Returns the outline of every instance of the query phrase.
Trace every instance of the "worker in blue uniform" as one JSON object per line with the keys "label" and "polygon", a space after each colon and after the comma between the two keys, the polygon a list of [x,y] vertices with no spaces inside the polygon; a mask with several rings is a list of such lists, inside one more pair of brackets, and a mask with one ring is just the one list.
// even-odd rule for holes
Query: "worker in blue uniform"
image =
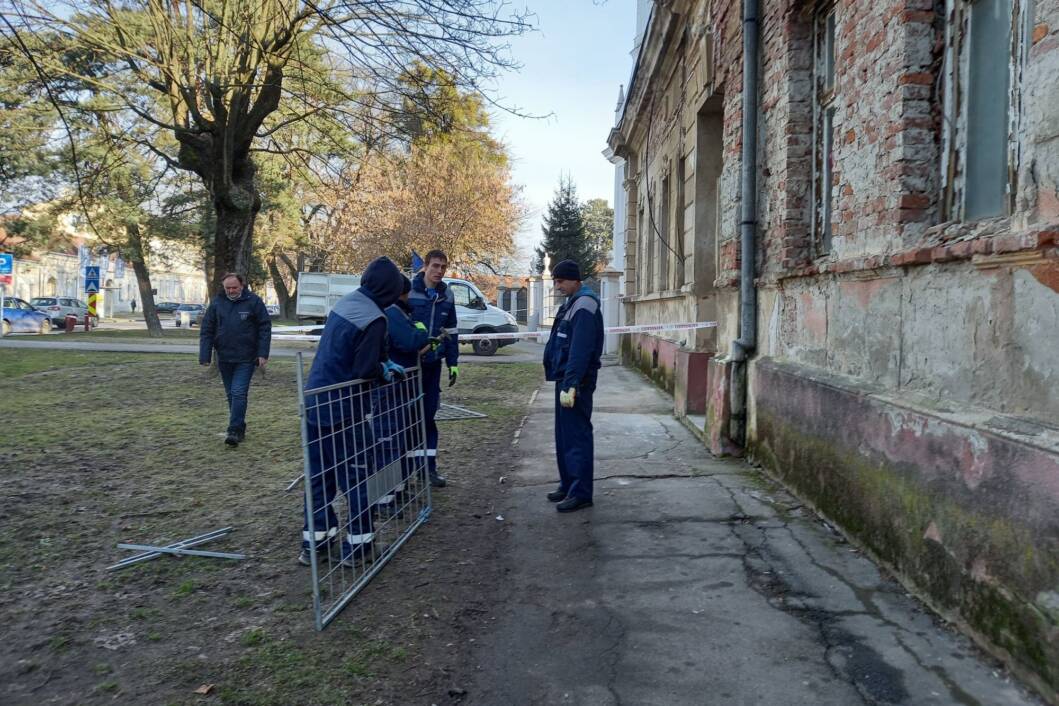
{"label": "worker in blue uniform", "polygon": [[[341,530],[332,505],[340,491],[348,501],[349,517],[341,543],[341,562],[349,566],[372,557],[374,536],[371,513],[367,495],[367,479],[375,470],[372,455],[374,432],[371,426],[371,398],[364,385],[306,394],[305,407],[310,478],[306,492],[311,494],[313,512],[311,530],[308,515],[303,528],[303,541],[299,562],[306,565],[311,563],[310,538],[314,539],[318,551],[323,547],[329,548]],[[392,261],[382,256],[371,262],[364,271],[359,288],[338,300],[329,314],[305,385],[307,391],[361,379],[393,381],[404,376],[404,368],[389,359],[387,353],[387,320],[384,310],[397,300],[402,290],[402,273]]]}
{"label": "worker in blue uniform", "polygon": [[456,383],[458,375],[458,327],[454,296],[443,280],[448,263],[446,254],[439,250],[431,250],[426,256],[424,269],[414,277],[409,298],[413,319],[424,324],[430,337],[444,339],[436,350],[428,351],[422,358],[422,372],[427,443],[426,453],[430,482],[433,487],[445,487],[446,479],[437,471],[438,430],[435,417],[440,405],[440,385],[442,361],[447,365],[449,388]]}
{"label": "worker in blue uniform", "polygon": [[[408,479],[415,473],[421,473],[427,460],[422,457],[408,459],[407,454],[410,450],[423,445],[422,428],[419,422],[419,399],[414,395],[415,389],[410,381],[377,387],[374,396],[373,415],[380,458],[377,467],[382,468],[400,459],[402,468],[401,481],[377,502],[381,515],[399,515],[406,501]],[[390,360],[409,370],[420,364],[420,356],[430,348],[430,342],[425,323],[413,321],[408,299],[412,282],[402,275],[403,290],[398,300],[386,309]]]}
{"label": "worker in blue uniform", "polygon": [[593,506],[593,429],[591,421],[592,404],[603,347],[604,331],[599,297],[582,283],[580,269],[576,262],[564,259],[552,268],[554,286],[568,298],[556,315],[544,353],[545,379],[555,382],[555,441],[560,481],[559,487],[546,495],[549,501],[556,502],[558,512],[565,513]]}

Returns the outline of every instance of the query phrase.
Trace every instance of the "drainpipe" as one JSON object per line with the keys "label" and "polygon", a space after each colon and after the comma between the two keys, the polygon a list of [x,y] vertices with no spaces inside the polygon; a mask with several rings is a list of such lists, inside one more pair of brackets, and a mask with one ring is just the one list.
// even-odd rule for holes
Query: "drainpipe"
{"label": "drainpipe", "polygon": [[730,382],[731,396],[731,417],[729,438],[745,447],[748,398],[747,381],[748,358],[756,349],[757,303],[755,284],[755,242],[757,223],[757,191],[756,180],[758,113],[758,43],[759,35],[758,0],[743,0],[743,62],[741,184],[740,246],[740,335],[731,345],[729,360],[733,363]]}

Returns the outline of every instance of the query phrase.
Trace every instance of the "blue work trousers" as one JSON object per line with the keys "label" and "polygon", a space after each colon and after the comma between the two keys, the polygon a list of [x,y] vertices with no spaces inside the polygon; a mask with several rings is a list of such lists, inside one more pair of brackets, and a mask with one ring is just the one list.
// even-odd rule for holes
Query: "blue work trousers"
{"label": "blue work trousers", "polygon": [[405,490],[405,483],[416,467],[422,467],[422,458],[412,459],[407,457],[412,448],[416,445],[416,440],[421,438],[418,402],[411,393],[413,389],[411,382],[402,381],[396,383],[380,386],[373,392],[372,423],[376,441],[374,449],[376,469],[382,469],[400,459],[402,468],[401,482],[392,491],[400,493]]}
{"label": "blue work trousers", "polygon": [[[369,451],[371,432],[368,423],[356,422],[350,427],[331,427],[308,423],[308,449],[311,480],[307,492],[311,493],[315,537],[318,547],[342,533],[342,556],[347,558],[358,545],[369,544],[373,539],[373,528],[368,496],[367,480],[373,471],[372,455]],[[340,492],[348,502],[348,523],[340,525],[332,504]],[[307,516],[303,525],[303,547],[309,549],[310,536]]]}
{"label": "blue work trousers", "polygon": [[561,383],[555,383],[555,441],[560,481],[560,490],[571,496],[591,500],[593,496],[594,453],[593,428],[591,421],[592,405],[592,392],[578,389],[573,408],[564,408],[560,403]]}
{"label": "blue work trousers", "polygon": [[439,433],[436,421],[436,415],[440,405],[440,385],[442,365],[438,363],[422,363],[422,382],[424,398],[424,411],[426,431],[426,451],[428,471],[431,476],[437,475],[437,454]]}
{"label": "blue work trousers", "polygon": [[249,386],[256,367],[256,362],[238,362],[234,363],[218,361],[218,367],[226,392],[229,409],[229,418],[228,433],[245,432],[245,420],[248,403]]}

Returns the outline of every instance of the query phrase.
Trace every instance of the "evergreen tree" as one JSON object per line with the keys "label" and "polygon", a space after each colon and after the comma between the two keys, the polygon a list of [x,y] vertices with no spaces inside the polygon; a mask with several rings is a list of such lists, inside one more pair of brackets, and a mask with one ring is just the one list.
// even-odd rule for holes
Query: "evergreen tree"
{"label": "evergreen tree", "polygon": [[583,204],[583,218],[588,238],[595,248],[597,261],[604,266],[613,244],[614,211],[605,199],[596,198],[589,200]]}
{"label": "evergreen tree", "polygon": [[585,227],[582,206],[577,197],[576,187],[568,176],[560,179],[560,183],[543,219],[543,241],[536,250],[534,264],[540,273],[543,269],[543,259],[545,254],[549,255],[552,265],[568,259],[579,264],[583,278],[587,279],[595,273],[598,259],[595,243],[591,241]]}

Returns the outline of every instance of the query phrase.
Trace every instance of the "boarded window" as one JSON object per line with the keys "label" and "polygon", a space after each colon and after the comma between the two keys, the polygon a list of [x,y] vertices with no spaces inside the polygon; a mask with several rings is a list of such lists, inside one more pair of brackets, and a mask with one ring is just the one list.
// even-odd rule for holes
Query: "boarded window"
{"label": "boarded window", "polygon": [[948,161],[943,176],[948,217],[968,221],[1010,214],[1017,163],[1017,151],[1012,137],[1018,117],[1013,107],[1018,105],[1018,86],[1011,81],[1017,75],[1023,47],[1019,5],[1011,0],[949,0],[951,20],[946,27],[946,146]]}
{"label": "boarded window", "polygon": [[816,255],[830,252],[833,180],[833,141],[836,98],[835,69],[835,53],[836,21],[834,8],[826,7],[814,13],[814,53],[813,150],[814,154],[813,174],[812,234]]}
{"label": "boarded window", "polygon": [[1003,215],[1008,188],[1007,140],[1010,102],[1009,79],[1011,64],[1011,0],[979,0],[970,5],[968,58],[966,170],[964,193],[964,218],[969,219]]}
{"label": "boarded window", "polygon": [[669,265],[672,253],[672,234],[670,226],[671,181],[668,175],[662,179],[661,195],[659,200],[657,225],[659,233],[658,247],[659,251],[659,268],[658,291],[670,290]]}

